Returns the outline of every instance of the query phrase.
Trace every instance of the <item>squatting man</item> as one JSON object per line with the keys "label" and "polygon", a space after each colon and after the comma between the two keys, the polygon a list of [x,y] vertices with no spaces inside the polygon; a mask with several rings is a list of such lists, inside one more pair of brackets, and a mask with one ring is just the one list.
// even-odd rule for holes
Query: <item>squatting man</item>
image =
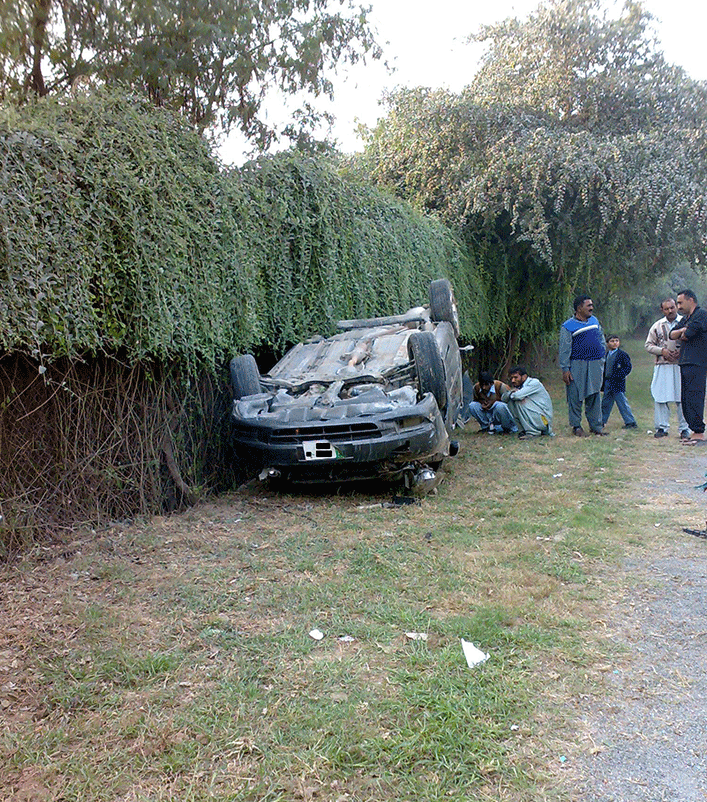
{"label": "squatting man", "polygon": [[498,433],[509,433],[517,431],[517,426],[507,404],[502,401],[503,394],[510,389],[507,385],[500,381],[494,379],[491,373],[483,371],[479,374],[479,380],[473,387],[473,399],[469,404],[470,415],[476,419],[480,425],[482,431],[491,434]]}
{"label": "squatting man", "polygon": [[515,421],[518,429],[520,440],[545,435],[553,436],[552,428],[553,408],[551,399],[547,391],[539,380],[528,376],[527,368],[519,365],[511,368],[509,375],[510,388],[502,394],[502,400],[507,406]]}

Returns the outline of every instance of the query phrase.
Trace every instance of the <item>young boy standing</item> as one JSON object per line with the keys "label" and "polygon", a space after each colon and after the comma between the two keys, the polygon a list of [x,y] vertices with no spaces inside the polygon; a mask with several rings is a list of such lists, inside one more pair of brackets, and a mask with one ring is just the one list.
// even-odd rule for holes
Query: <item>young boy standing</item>
{"label": "young boy standing", "polygon": [[632,369],[631,361],[629,355],[620,348],[620,339],[616,336],[610,336],[607,341],[607,352],[604,375],[602,410],[603,425],[606,425],[615,401],[624,422],[624,428],[631,429],[638,427],[625,395],[626,386],[625,381]]}

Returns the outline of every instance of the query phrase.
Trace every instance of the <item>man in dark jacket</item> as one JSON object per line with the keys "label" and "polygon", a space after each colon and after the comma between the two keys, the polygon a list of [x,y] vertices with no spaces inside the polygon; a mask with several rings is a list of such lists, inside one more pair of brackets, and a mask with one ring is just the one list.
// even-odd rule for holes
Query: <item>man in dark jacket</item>
{"label": "man in dark jacket", "polygon": [[614,335],[607,339],[607,354],[605,363],[603,388],[602,411],[603,426],[607,423],[615,401],[624,422],[624,428],[631,429],[638,427],[625,395],[626,387],[626,377],[630,374],[632,367],[629,355],[624,351],[620,349],[620,339]]}
{"label": "man in dark jacket", "polygon": [[704,416],[705,390],[707,379],[707,312],[698,305],[696,295],[691,290],[687,289],[677,294],[677,309],[684,318],[679,327],[674,328],[669,335],[670,339],[681,340],[679,363],[681,375],[681,393],[683,412],[686,421],[692,432],[691,438],[682,442],[688,445],[694,445],[707,442],[704,438],[705,427]]}

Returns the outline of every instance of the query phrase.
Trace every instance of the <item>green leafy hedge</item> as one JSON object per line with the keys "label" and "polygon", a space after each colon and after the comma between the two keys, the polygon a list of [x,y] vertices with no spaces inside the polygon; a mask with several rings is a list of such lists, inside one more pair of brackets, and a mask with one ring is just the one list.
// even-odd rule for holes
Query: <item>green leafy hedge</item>
{"label": "green leafy hedge", "polygon": [[5,113],[0,125],[0,274],[0,349],[25,351],[40,360],[100,353],[124,354],[129,360],[173,361],[213,369],[230,353],[264,344],[277,351],[313,331],[331,331],[337,318],[396,312],[425,300],[428,280],[446,274],[456,283],[467,339],[484,334],[482,280],[461,246],[441,224],[372,187],[340,176],[334,163],[290,153],[251,162],[241,169],[222,170],[204,141],[177,119],[138,100],[110,95],[93,95],[62,103],[41,101],[19,112]]}

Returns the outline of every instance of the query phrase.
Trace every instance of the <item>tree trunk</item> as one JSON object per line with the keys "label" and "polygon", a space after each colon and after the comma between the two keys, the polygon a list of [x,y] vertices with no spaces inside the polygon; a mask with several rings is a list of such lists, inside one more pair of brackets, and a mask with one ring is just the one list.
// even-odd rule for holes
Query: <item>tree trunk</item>
{"label": "tree trunk", "polygon": [[30,90],[38,96],[45,96],[47,92],[43,76],[41,63],[43,58],[46,41],[46,32],[52,0],[36,0],[32,22],[33,38],[33,61],[31,73],[28,77],[28,85]]}

